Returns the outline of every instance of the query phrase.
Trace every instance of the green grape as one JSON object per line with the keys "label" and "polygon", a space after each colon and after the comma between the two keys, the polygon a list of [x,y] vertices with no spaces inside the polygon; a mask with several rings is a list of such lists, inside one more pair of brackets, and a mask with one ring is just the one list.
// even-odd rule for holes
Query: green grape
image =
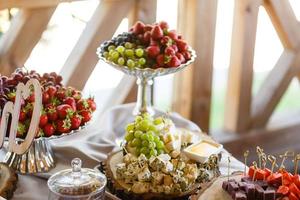
{"label": "green grape", "polygon": [[149,131],[153,131],[154,133],[158,131],[155,125],[151,124],[149,127]]}
{"label": "green grape", "polygon": [[138,129],[145,132],[146,131],[149,129],[150,124],[149,120],[145,119],[144,119],[139,123],[138,128]]}
{"label": "green grape", "polygon": [[112,54],[112,58],[115,60],[118,60],[119,56],[119,53],[116,51],[115,50]]}
{"label": "green grape", "polygon": [[129,59],[127,61],[127,66],[130,68],[134,68],[135,65],[133,60]]}
{"label": "green grape", "polygon": [[148,138],[149,138],[147,134],[143,134],[139,137],[143,140],[148,140]]}
{"label": "green grape", "polygon": [[152,137],[154,137],[154,141],[157,145],[158,142],[160,142],[160,140],[159,136],[155,135]]}
{"label": "green grape", "polygon": [[129,49],[133,48],[133,44],[129,42],[126,42],[125,44],[125,48]]}
{"label": "green grape", "polygon": [[116,47],[114,45],[110,45],[108,48],[109,52],[111,50],[114,50]]}
{"label": "green grape", "polygon": [[108,56],[107,60],[112,62],[113,60],[114,59],[110,56]]}
{"label": "green grape", "polygon": [[142,66],[146,64],[146,59],[144,58],[140,58],[138,61],[138,63]]}
{"label": "green grape", "polygon": [[125,136],[125,140],[128,142],[134,139],[134,135],[133,132],[128,132]]}
{"label": "green grape", "polygon": [[151,142],[150,140],[148,147],[151,148],[155,148],[156,147],[156,143],[155,142]]}
{"label": "green grape", "polygon": [[143,132],[138,130],[136,132],[135,130],[134,137],[139,138],[143,135]]}
{"label": "green grape", "polygon": [[162,149],[158,149],[157,151],[157,155],[163,154],[164,152],[164,150]]}
{"label": "green grape", "polygon": [[144,147],[148,147],[149,143],[147,140],[143,140],[142,143],[143,148]]}
{"label": "green grape", "polygon": [[109,50],[109,56],[113,56],[111,55],[116,51],[113,50]]}
{"label": "green grape", "polygon": [[139,48],[135,50],[135,54],[139,57],[142,57],[144,53],[143,49]]}
{"label": "green grape", "polygon": [[131,123],[127,125],[126,130],[128,132],[134,131],[135,127],[135,124],[133,123]]}
{"label": "green grape", "polygon": [[133,142],[131,141],[129,141],[128,144],[130,147],[134,147]]}
{"label": "green grape", "polygon": [[125,63],[125,59],[122,57],[121,56],[118,60],[118,64],[123,66]]}
{"label": "green grape", "polygon": [[142,119],[142,116],[136,116],[135,119],[136,124],[137,123],[141,121],[142,121],[143,117]]}
{"label": "green grape", "polygon": [[140,152],[141,148],[140,147],[136,147],[135,151],[136,149],[136,154],[139,155],[140,155]]}
{"label": "green grape", "polygon": [[106,50],[103,54],[104,57],[107,58],[108,58],[109,52],[107,51]]}
{"label": "green grape", "polygon": [[152,134],[151,135],[151,131],[148,131],[147,133],[148,137],[148,141],[154,141],[154,138]]}
{"label": "green grape", "polygon": [[118,52],[122,54],[123,52],[124,54],[125,48],[124,46],[123,46],[118,46],[116,49]]}
{"label": "green grape", "polygon": [[162,121],[164,121],[162,117],[158,117],[154,119],[154,123],[155,125],[159,125],[160,124],[164,122]]}
{"label": "green grape", "polygon": [[134,51],[131,49],[127,49],[126,48],[125,53],[126,56],[131,58],[134,57]]}
{"label": "green grape", "polygon": [[155,149],[151,149],[149,153],[151,157],[152,156],[157,156],[157,150]]}
{"label": "green grape", "polygon": [[135,138],[132,140],[132,144],[137,147],[137,146],[141,146],[142,144],[141,140],[137,138]]}
{"label": "green grape", "polygon": [[141,154],[147,155],[149,152],[147,147],[143,147],[140,149],[140,153],[143,153]]}
{"label": "green grape", "polygon": [[161,141],[160,141],[156,143],[156,147],[159,149],[163,149],[164,147],[164,143]]}

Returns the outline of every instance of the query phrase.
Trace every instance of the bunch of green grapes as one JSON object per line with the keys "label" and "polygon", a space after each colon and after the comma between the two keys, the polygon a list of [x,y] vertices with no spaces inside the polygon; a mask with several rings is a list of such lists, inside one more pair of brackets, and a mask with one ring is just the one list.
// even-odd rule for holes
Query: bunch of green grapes
{"label": "bunch of green grapes", "polygon": [[156,156],[161,154],[165,152],[164,149],[165,148],[164,143],[161,139],[160,136],[160,131],[158,130],[158,126],[160,126],[163,122],[164,124],[164,120],[162,117],[158,117],[154,119],[148,114],[144,114],[136,117],[134,122],[127,125],[125,139],[129,148],[134,149],[135,154],[138,156],[143,153],[146,157]]}
{"label": "bunch of green grapes", "polygon": [[131,69],[136,68],[144,68],[146,63],[146,54],[145,54],[143,46],[137,45],[133,43],[127,42],[126,41],[124,45],[122,45],[116,46],[112,44],[108,46],[107,51],[104,52],[103,55],[107,60],[114,62],[114,63],[122,66],[126,66]]}

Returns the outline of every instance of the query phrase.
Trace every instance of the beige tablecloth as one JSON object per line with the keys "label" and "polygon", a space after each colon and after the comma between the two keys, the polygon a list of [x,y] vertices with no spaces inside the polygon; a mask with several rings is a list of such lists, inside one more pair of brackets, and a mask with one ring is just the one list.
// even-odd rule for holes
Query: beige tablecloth
{"label": "beige tablecloth", "polygon": [[[19,180],[17,189],[14,195],[13,199],[18,200],[46,200],[48,197],[47,178],[52,174],[63,169],[70,168],[70,163],[73,158],[78,157],[83,161],[83,167],[92,168],[99,164],[99,161],[104,160],[109,152],[111,152],[114,148],[118,148],[117,142],[123,137],[125,124],[130,123],[133,119],[131,112],[132,112],[134,106],[133,104],[127,104],[114,107],[102,115],[94,117],[95,119],[83,130],[79,133],[51,141],[51,144],[55,154],[57,163],[56,168],[47,173],[34,176],[19,175]],[[170,113],[170,116],[175,123],[177,127],[186,128],[193,131],[200,132],[200,130],[197,125],[183,118],[176,113]],[[232,158],[231,171],[243,170],[243,164]],[[227,173],[227,156],[224,156],[220,166],[222,175]],[[0,154],[1,160],[5,154],[5,151],[1,149]],[[162,114],[158,110],[157,114]],[[225,150],[223,153],[226,154]]]}

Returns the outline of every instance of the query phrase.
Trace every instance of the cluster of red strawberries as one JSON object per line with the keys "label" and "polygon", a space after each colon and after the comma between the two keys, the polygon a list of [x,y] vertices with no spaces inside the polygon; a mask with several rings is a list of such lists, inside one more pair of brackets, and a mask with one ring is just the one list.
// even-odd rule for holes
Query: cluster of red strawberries
{"label": "cluster of red strawberries", "polygon": [[[50,137],[53,135],[59,135],[64,133],[68,133],[72,130],[76,130],[86,123],[91,120],[92,114],[96,109],[96,105],[93,98],[83,99],[81,92],[71,87],[66,87],[61,84],[62,78],[54,72],[41,75],[34,71],[29,72],[19,67],[10,77],[4,76],[0,76],[0,117],[1,115],[1,111],[7,101],[15,101],[16,91],[16,87],[19,82],[26,83],[29,79],[34,78],[40,82],[42,87],[42,97],[43,109],[40,118],[39,129],[35,137]],[[25,138],[30,124],[33,108],[33,104],[35,100],[33,92],[28,98],[22,101],[21,109],[19,117],[19,122],[17,130],[17,138]]]}
{"label": "cluster of red strawberries", "polygon": [[139,21],[129,30],[141,41],[141,42],[145,47],[148,58],[152,59],[156,61],[153,68],[166,67],[164,68],[173,67],[177,67],[191,59],[191,55],[188,50],[188,46],[186,41],[182,39],[182,36],[177,34],[175,30],[169,30],[169,26],[167,22],[162,21],[151,25],[146,25]]}

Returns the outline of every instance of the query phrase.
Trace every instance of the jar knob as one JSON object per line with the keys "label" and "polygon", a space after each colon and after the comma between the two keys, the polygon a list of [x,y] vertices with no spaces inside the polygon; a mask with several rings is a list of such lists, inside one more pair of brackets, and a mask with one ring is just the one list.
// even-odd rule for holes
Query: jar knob
{"label": "jar knob", "polygon": [[71,162],[72,170],[74,173],[79,172],[81,172],[82,163],[81,159],[77,158],[74,158]]}

